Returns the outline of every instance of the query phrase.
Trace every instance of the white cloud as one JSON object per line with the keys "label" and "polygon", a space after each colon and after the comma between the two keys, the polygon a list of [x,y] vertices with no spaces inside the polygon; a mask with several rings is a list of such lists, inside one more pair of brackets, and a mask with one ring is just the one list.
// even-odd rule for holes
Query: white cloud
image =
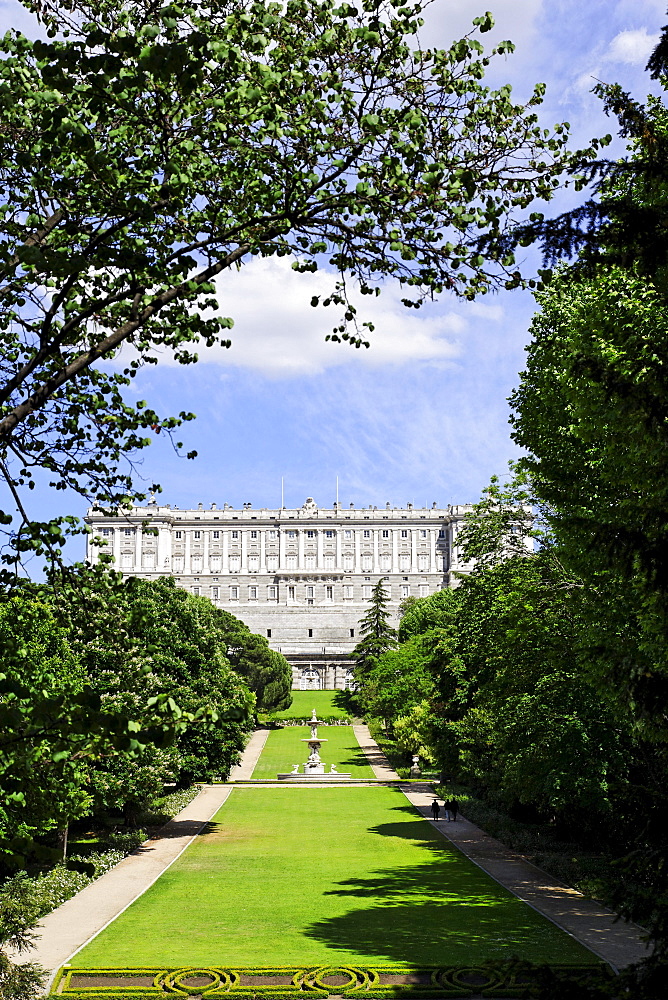
{"label": "white cloud", "polygon": [[660,33],[650,34],[647,29],[644,27],[639,29],[621,31],[612,39],[605,57],[607,61],[636,65],[644,64],[659,40]]}
{"label": "white cloud", "polygon": [[477,301],[467,304],[467,311],[476,316],[490,321],[499,322],[505,317],[505,309],[500,305],[487,305]]}
{"label": "white cloud", "polygon": [[232,346],[228,351],[222,348],[203,349],[198,352],[202,362],[253,369],[273,377],[317,374],[331,368],[352,363],[374,367],[400,364],[406,361],[421,361],[441,366],[448,365],[459,353],[459,347],[453,338],[465,331],[466,323],[462,317],[430,303],[418,311],[401,305],[402,291],[395,286],[388,286],[379,297],[353,295],[360,323],[371,320],[376,328],[368,337],[372,347],[356,349],[345,343],[324,342],[341,315],[341,306],[310,307],[311,296],[327,297],[334,287],[336,276],[326,270],[307,275],[294,272],[289,258],[255,258],[236,271],[227,272],[217,279],[219,305],[223,315],[233,317],[235,325],[231,332]]}

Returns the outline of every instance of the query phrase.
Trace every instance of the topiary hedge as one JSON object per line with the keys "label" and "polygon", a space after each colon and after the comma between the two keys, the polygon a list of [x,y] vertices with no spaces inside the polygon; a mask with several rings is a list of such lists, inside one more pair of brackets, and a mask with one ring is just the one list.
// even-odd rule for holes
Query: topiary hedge
{"label": "topiary hedge", "polygon": [[[338,994],[362,1000],[421,1000],[481,996],[487,998],[517,998],[541,980],[547,968],[515,961],[491,963],[481,966],[429,968],[335,966],[275,968],[183,967],[175,969],[92,969],[64,967],[54,981],[52,992],[70,1000],[154,1000],[164,996],[197,997],[210,1000],[226,997],[238,1000],[292,1000],[296,997],[315,998]],[[597,982],[602,984],[613,975],[609,967],[599,964],[587,966],[564,966],[552,967],[573,982]]]}

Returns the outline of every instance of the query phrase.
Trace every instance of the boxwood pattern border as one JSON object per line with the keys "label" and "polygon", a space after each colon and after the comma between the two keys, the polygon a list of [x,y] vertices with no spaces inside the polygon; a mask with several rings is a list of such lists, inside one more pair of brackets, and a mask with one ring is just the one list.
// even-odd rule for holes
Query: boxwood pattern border
{"label": "boxwood pattern border", "polygon": [[[102,969],[63,967],[54,981],[50,995],[75,1000],[152,1000],[200,997],[204,1000],[285,1000],[326,998],[331,994],[340,994],[353,1000],[424,1000],[454,997],[515,998],[523,994],[530,982],[531,972],[522,964],[510,962],[475,966],[420,967],[365,966],[235,967],[222,966],[163,968]],[[602,982],[614,974],[607,965],[582,966],[559,965],[551,967],[581,979],[597,978]],[[85,986],[79,982],[87,977],[98,979],[128,980],[128,986]],[[399,984],[383,983],[384,977],[420,975],[429,982]],[[274,977],[291,978],[291,984],[252,984],[253,977],[266,979]],[[327,984],[326,978],[349,976],[348,984]],[[152,978],[152,986],[135,986],[131,979]],[[208,976],[212,980],[207,986],[187,981]]]}

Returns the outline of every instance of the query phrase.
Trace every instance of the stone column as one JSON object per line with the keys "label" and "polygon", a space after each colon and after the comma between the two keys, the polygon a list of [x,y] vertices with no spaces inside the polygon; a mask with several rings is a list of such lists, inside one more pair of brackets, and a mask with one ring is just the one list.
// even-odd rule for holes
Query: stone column
{"label": "stone column", "polygon": [[262,574],[266,573],[266,529],[260,529],[260,558],[259,573]]}
{"label": "stone column", "polygon": [[191,568],[191,531],[184,529],[185,546],[184,553],[184,571],[186,575],[190,575],[192,571]]}
{"label": "stone column", "polygon": [[121,529],[117,528],[113,529],[113,545],[114,567],[116,570],[120,570],[121,564]]}
{"label": "stone column", "polygon": [[417,542],[418,534],[418,529],[411,529],[410,536],[411,534],[411,573],[416,573],[418,570]]}
{"label": "stone column", "polygon": [[304,566],[304,531],[301,527],[298,531],[298,568],[303,570]]}
{"label": "stone column", "polygon": [[437,571],[436,560],[436,538],[437,532],[433,528],[430,532],[430,559],[429,572],[433,573]]}
{"label": "stone column", "polygon": [[456,546],[457,528],[457,524],[453,521],[450,527],[449,538],[449,564],[452,569],[457,569],[459,560]]}
{"label": "stone column", "polygon": [[378,529],[374,527],[373,532],[373,572],[376,573],[380,572],[379,561],[379,544]]}
{"label": "stone column", "polygon": [[229,529],[225,528],[222,532],[222,574],[226,576],[229,572]]}
{"label": "stone column", "polygon": [[168,526],[162,525],[159,529],[159,533],[157,543],[156,568],[160,574],[171,573],[171,532]]}
{"label": "stone column", "polygon": [[354,569],[355,573],[361,573],[361,529],[354,529]]}
{"label": "stone column", "polygon": [[210,573],[209,557],[210,541],[210,530],[206,529],[203,529],[203,542],[202,565],[202,571],[205,575]]}
{"label": "stone column", "polygon": [[247,566],[248,539],[246,526],[240,526],[241,555],[240,568],[241,574],[247,574],[248,571]]}
{"label": "stone column", "polygon": [[395,574],[399,572],[398,559],[398,549],[399,535],[398,537],[399,529],[394,527],[392,530],[392,573]]}
{"label": "stone column", "polygon": [[135,568],[139,570],[142,565],[141,559],[142,543],[142,528],[140,524],[135,524]]}
{"label": "stone column", "polygon": [[277,530],[278,552],[278,567],[279,571],[285,569],[285,551],[286,545],[284,529],[281,525]]}
{"label": "stone column", "polygon": [[336,553],[335,558],[335,566],[337,570],[342,570],[342,564],[342,528],[338,527],[336,530],[336,540],[335,549]]}
{"label": "stone column", "polygon": [[323,568],[324,564],[323,555],[323,530],[318,528],[316,538],[317,545],[316,550],[316,568],[319,569]]}

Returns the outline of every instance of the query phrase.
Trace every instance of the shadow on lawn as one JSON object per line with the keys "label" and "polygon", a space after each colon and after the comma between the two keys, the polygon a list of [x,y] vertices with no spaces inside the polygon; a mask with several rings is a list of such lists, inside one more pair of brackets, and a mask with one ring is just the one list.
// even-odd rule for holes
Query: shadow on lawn
{"label": "shadow on lawn", "polygon": [[222,823],[218,822],[209,821],[205,825],[200,832],[200,836],[203,836],[215,834],[220,834],[224,831],[224,827]]}
{"label": "shadow on lawn", "polygon": [[332,701],[333,706],[349,716],[357,716],[359,713],[359,708],[353,692],[342,690],[338,690],[335,695]]}
{"label": "shadow on lawn", "polygon": [[[380,869],[363,878],[343,880],[329,895],[350,896],[359,906],[341,915],[313,922],[305,930],[305,934],[331,949],[411,965],[464,965],[520,955],[538,960],[558,960],[566,943],[555,939],[556,931],[503,890],[496,892],[482,873],[470,870],[452,856],[408,868]],[[572,960],[583,959],[578,953]],[[366,898],[369,905],[359,905]]]}
{"label": "shadow on lawn", "polygon": [[356,753],[353,748],[345,748],[350,750],[352,756],[344,760],[344,759],[337,762],[337,768],[344,770],[351,767],[358,768],[368,768],[368,762],[365,756],[362,756],[361,751]]}
{"label": "shadow on lawn", "polygon": [[[370,827],[369,834],[407,839],[431,854],[431,858],[419,865],[382,869],[370,872],[368,876],[341,880],[327,895],[350,897],[359,904],[366,899],[368,903],[341,915],[312,922],[303,932],[331,949],[355,953],[368,960],[370,956],[411,966],[456,964],[463,965],[518,955],[528,958],[557,961],[571,945],[554,928],[456,852],[448,850],[446,842],[435,836],[427,822],[417,818],[412,806],[397,806],[396,811],[407,815],[407,819]],[[573,949],[572,961],[587,961],[580,950]]]}
{"label": "shadow on lawn", "polygon": [[[476,907],[475,918],[463,919],[462,908],[446,903],[414,901],[402,903],[391,902],[350,911],[344,915],[315,922],[306,928],[305,935],[323,944],[327,949],[359,955],[360,962],[374,959],[414,967],[454,965],[477,965],[486,961],[521,957],[541,961],[564,961],[563,951],[553,937],[556,932],[550,929],[538,929],[529,922],[493,913],[481,906]],[[579,953],[573,960],[584,960]]]}

